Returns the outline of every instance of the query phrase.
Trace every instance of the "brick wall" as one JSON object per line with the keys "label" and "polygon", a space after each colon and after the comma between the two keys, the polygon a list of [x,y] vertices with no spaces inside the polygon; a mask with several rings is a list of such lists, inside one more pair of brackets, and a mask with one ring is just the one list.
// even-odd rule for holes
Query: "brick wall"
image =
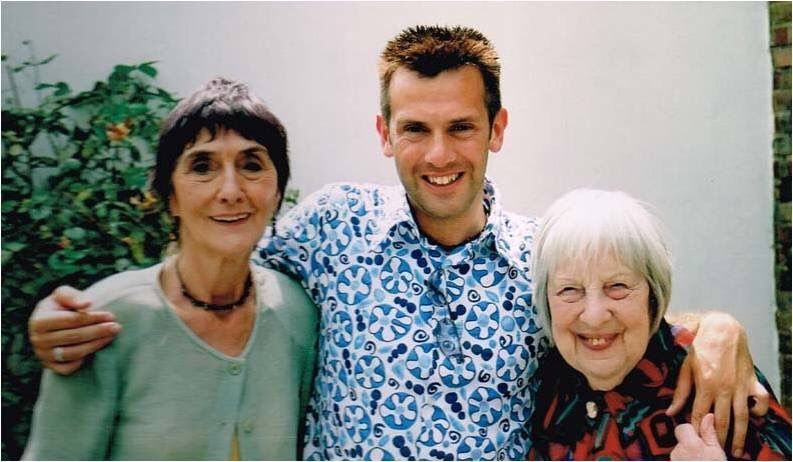
{"label": "brick wall", "polygon": [[791,170],[791,2],[769,2],[770,48],[773,66],[773,108],[775,119],[775,132],[773,145],[774,157],[774,191],[775,207],[774,217],[776,268],[777,325],[779,333],[782,402],[790,413],[791,407]]}

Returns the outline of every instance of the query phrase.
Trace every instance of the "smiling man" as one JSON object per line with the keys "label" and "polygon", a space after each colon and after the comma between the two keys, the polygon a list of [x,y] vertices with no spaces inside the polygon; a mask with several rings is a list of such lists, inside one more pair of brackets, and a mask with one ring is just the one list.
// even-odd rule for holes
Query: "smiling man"
{"label": "smiling man", "polygon": [[[535,227],[534,220],[504,211],[495,186],[485,178],[488,156],[501,149],[508,118],[499,94],[500,65],[493,45],[479,31],[462,27],[419,26],[406,29],[386,45],[380,59],[381,113],[375,122],[385,156],[393,159],[402,185],[331,184],[308,197],[278,221],[276,232],[262,238],[256,262],[283,271],[299,280],[321,311],[317,374],[307,416],[304,457],[312,459],[523,459],[530,444],[526,424],[534,409],[535,371],[547,348],[546,335],[532,305],[529,253]],[[58,312],[49,298],[31,319],[31,337],[39,357],[56,370],[68,372],[77,368],[85,355],[106,344],[119,327],[106,314]],[[744,364],[727,384],[723,375],[710,375],[710,382],[697,382],[699,407],[707,410],[717,400],[717,414],[729,416],[733,398],[744,403],[753,375],[741,329],[734,320],[710,327],[727,333],[705,350],[728,364]],[[102,324],[63,330],[98,322]]]}

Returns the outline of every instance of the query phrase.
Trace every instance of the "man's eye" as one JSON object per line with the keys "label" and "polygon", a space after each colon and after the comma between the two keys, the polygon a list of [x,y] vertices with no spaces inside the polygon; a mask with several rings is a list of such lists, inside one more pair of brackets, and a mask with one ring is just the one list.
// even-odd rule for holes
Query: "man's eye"
{"label": "man's eye", "polygon": [[473,125],[469,124],[453,124],[450,130],[454,132],[461,132],[468,131],[473,129]]}
{"label": "man's eye", "polygon": [[425,127],[421,125],[415,124],[410,124],[405,126],[404,126],[403,130],[408,133],[421,133],[426,131]]}

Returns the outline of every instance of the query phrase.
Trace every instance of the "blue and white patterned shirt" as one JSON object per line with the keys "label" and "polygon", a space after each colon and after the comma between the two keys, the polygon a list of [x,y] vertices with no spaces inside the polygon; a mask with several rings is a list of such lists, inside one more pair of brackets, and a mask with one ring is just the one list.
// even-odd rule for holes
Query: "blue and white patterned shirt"
{"label": "blue and white patterned shirt", "polygon": [[536,226],[533,220],[502,211],[494,187],[487,182],[484,205],[489,218],[483,232],[476,239],[449,250],[432,243],[421,234],[412,216],[403,187],[334,183],[311,195],[279,221],[277,235],[261,240],[257,261],[298,278],[321,310],[318,370],[308,410],[304,459],[420,459],[457,460],[523,459],[529,446],[526,422],[533,412],[536,381],[531,379],[548,344],[532,306],[528,267],[530,243]]}

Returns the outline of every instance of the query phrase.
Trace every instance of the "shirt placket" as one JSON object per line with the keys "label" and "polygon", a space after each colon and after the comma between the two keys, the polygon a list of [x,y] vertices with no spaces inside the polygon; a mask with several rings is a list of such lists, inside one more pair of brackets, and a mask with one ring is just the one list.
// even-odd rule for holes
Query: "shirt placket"
{"label": "shirt placket", "polygon": [[[441,303],[437,302],[433,305],[432,328],[438,353],[438,362],[433,374],[433,381],[442,383],[441,365],[448,357],[459,375],[463,363],[462,356],[462,327],[460,319],[456,319],[452,314],[452,305],[453,295],[450,291],[449,279],[455,272],[455,266],[463,262],[470,252],[466,249],[433,261],[435,269],[430,276],[434,281],[428,280],[428,290],[434,290],[429,287],[430,283],[435,284],[435,289],[442,298]],[[443,449],[454,450],[450,448],[436,447],[419,444],[420,435],[433,435],[434,427],[437,423],[437,415],[435,415],[435,406],[443,397],[442,391],[434,394],[426,393],[422,396],[420,410],[421,427],[415,445],[418,459],[436,459],[428,452],[434,449],[438,451]],[[451,420],[453,416],[447,414],[447,418]],[[436,441],[426,441],[432,443]]]}

